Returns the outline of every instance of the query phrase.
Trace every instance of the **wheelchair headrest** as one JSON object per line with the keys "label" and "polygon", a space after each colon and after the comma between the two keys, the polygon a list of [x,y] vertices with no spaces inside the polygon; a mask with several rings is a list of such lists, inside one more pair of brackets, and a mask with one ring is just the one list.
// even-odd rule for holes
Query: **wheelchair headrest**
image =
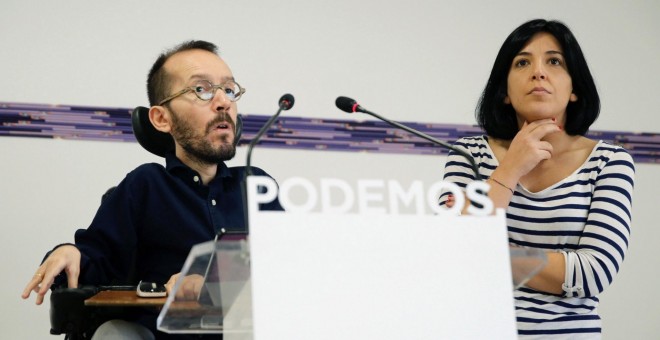
{"label": "wheelchair headrest", "polygon": [[[132,111],[131,117],[132,123],[132,128],[135,136],[140,145],[148,151],[159,156],[164,157],[168,151],[173,150],[175,146],[174,141],[171,135],[157,130],[152,124],[149,118],[149,109],[145,107],[139,106]],[[242,131],[242,118],[239,114],[235,123],[236,127],[236,135],[234,141],[234,145],[237,145],[241,137]]]}

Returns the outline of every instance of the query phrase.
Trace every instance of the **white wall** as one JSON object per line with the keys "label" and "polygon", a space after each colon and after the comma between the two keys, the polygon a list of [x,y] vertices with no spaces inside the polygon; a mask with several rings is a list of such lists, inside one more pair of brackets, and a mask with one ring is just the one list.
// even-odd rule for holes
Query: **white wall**
{"label": "white wall", "polygon": [[[363,105],[395,120],[472,124],[474,106],[502,40],[521,22],[536,17],[555,18],[565,21],[578,37],[600,89],[603,110],[594,130],[660,132],[660,96],[654,94],[660,74],[659,3],[654,1],[612,2],[559,0],[551,2],[431,1],[301,1],[275,2],[203,0],[196,2],[154,1],[45,1],[4,0],[0,15],[0,101],[120,107],[128,108],[146,103],[144,84],[149,67],[160,50],[192,37],[217,42],[240,83],[249,89],[238,108],[244,113],[271,114],[281,93],[290,92],[296,96],[296,107],[284,114],[307,117],[344,118],[333,105],[336,95],[348,95],[360,100]],[[46,251],[56,243],[71,241],[74,229],[87,227],[103,193],[139,163],[158,160],[135,144],[0,137],[0,212],[4,241],[0,251],[4,276],[2,293],[3,334],[8,338],[43,339],[48,331],[48,308],[20,300],[20,292]],[[660,236],[653,214],[660,186],[655,179],[658,165],[638,164],[634,207],[633,232],[629,254],[613,286],[602,295],[601,313],[604,320],[605,339],[659,337],[660,298],[656,295],[660,257],[654,247]],[[408,180],[415,178],[430,183],[441,177],[444,157],[293,151],[259,149],[252,155],[255,164],[269,170],[278,180],[297,175]],[[233,164],[243,164],[243,149]]]}

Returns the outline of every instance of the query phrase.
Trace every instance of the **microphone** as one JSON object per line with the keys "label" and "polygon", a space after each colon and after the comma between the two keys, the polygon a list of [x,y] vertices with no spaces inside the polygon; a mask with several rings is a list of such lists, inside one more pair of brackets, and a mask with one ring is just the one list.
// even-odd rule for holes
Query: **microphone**
{"label": "microphone", "polygon": [[279,107],[277,111],[265,124],[258,132],[256,136],[252,139],[248,147],[246,165],[246,177],[252,175],[251,166],[251,156],[253,148],[262,136],[271,126],[283,110],[288,110],[292,108],[294,104],[295,100],[293,95],[287,93],[280,97],[278,103]]}
{"label": "microphone", "polygon": [[262,127],[251,141],[248,147],[245,173],[245,177],[242,182],[242,191],[244,212],[245,232],[247,235],[249,232],[249,217],[247,191],[247,178],[252,175],[251,166],[251,156],[253,148],[262,136],[270,127],[274,122],[283,110],[288,110],[293,107],[295,100],[292,94],[287,93],[280,97],[278,104],[278,110]]}
{"label": "microphone", "polygon": [[432,137],[426,134],[394,121],[392,121],[366,109],[358,104],[355,100],[347,97],[338,96],[335,103],[339,109],[348,113],[352,113],[359,112],[368,114],[395,127],[399,128],[428,141],[459,154],[468,160],[475,174],[475,179],[479,181],[481,180],[477,165],[473,157],[468,153],[461,149],[459,149],[450,144]]}

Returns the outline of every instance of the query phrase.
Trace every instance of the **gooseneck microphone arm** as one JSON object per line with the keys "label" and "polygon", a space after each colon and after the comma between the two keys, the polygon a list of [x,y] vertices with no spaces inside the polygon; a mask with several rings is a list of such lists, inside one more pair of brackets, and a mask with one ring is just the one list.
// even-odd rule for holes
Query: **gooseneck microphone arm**
{"label": "gooseneck microphone arm", "polygon": [[472,156],[464,150],[457,148],[450,144],[432,137],[426,134],[394,121],[392,121],[366,109],[361,106],[354,100],[350,98],[341,96],[336,99],[336,106],[343,111],[350,113],[360,112],[365,113],[391,125],[406,131],[416,136],[431,142],[444,148],[454,151],[467,159],[471,166],[475,174],[475,180],[481,180],[481,177],[479,173],[477,164]]}
{"label": "gooseneck microphone arm", "polygon": [[248,147],[247,153],[246,166],[246,177],[252,175],[251,166],[251,155],[253,150],[255,146],[262,136],[271,126],[278,117],[282,111],[290,109],[294,104],[295,100],[292,95],[287,93],[279,99],[279,107],[277,111],[262,127],[251,141]]}
{"label": "gooseneck microphone arm", "polygon": [[243,201],[245,230],[245,234],[249,234],[249,217],[247,181],[248,177],[252,175],[251,166],[251,157],[252,151],[259,140],[262,136],[271,126],[283,110],[288,110],[293,107],[295,99],[294,99],[293,95],[287,93],[280,97],[278,104],[279,107],[277,111],[262,127],[251,141],[248,147],[245,171],[245,176],[241,185]]}

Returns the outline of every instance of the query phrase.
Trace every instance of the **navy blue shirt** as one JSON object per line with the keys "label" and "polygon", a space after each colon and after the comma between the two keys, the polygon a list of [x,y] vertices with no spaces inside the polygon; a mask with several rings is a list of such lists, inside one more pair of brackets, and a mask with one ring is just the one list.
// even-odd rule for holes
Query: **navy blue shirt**
{"label": "navy blue shirt", "polygon": [[[202,184],[201,175],[180,161],[174,154],[166,155],[166,167],[156,163],[144,164],[127,174],[126,178],[110,193],[105,197],[90,226],[75,233],[75,244],[81,252],[81,270],[79,280],[79,285],[114,285],[123,284],[136,285],[140,280],[166,283],[173,274],[180,272],[192,246],[204,242],[212,240],[221,228],[231,231],[245,231],[245,214],[242,187],[245,176],[245,167],[228,167],[223,163],[219,163],[215,178],[206,185]],[[282,210],[278,201],[260,206],[264,210]],[[252,168],[254,175],[267,175],[262,169]],[[57,282],[66,285],[66,275],[59,275]]]}
{"label": "navy blue shirt", "polygon": [[[221,228],[232,231],[245,231],[245,215],[242,187],[245,176],[245,167],[229,167],[219,162],[216,177],[206,185],[202,184],[201,176],[171,153],[166,156],[166,167],[156,163],[144,164],[127,174],[126,178],[104,199],[90,226],[75,233],[75,243],[82,255],[81,262],[80,284],[104,285],[115,284],[135,284],[140,280],[166,283],[172,274],[179,273],[192,246],[213,239]],[[283,210],[276,201],[262,206],[262,210]],[[267,175],[263,170],[252,167],[253,175]]]}

